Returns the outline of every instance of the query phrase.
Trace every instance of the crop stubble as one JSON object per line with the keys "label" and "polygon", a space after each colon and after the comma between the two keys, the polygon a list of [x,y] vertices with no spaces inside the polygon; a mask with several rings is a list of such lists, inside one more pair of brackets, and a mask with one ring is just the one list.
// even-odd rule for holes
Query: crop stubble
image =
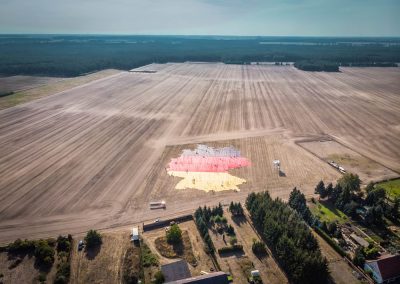
{"label": "crop stubble", "polygon": [[[22,105],[0,111],[0,242],[24,236],[39,237],[63,232],[80,233],[91,227],[102,228],[121,226],[166,214],[172,214],[191,209],[200,204],[233,198],[243,199],[250,190],[270,189],[276,196],[286,197],[292,186],[298,185],[308,194],[312,193],[314,182],[324,177],[334,180],[338,174],[322,162],[293,143],[294,138],[328,134],[347,146],[395,171],[400,171],[400,74],[397,68],[343,68],[340,73],[320,73],[304,72],[288,67],[184,63],[147,66],[158,73],[134,73],[124,72]],[[172,157],[176,157],[185,146],[206,142],[213,145],[236,146],[253,162],[251,168],[234,170],[234,174],[249,181],[240,192],[207,193],[191,190],[178,192],[172,188],[179,179],[166,176],[165,168]],[[164,197],[169,201],[166,212],[148,211],[147,201]],[[273,158],[281,158],[287,176],[277,179],[272,171]]]}

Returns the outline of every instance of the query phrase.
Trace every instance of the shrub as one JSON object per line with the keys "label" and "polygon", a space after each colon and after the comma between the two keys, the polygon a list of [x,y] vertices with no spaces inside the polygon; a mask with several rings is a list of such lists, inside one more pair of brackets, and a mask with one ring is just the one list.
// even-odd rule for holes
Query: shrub
{"label": "shrub", "polygon": [[264,243],[255,239],[253,239],[252,249],[253,253],[257,255],[264,254],[266,253],[266,248]]}
{"label": "shrub", "polygon": [[69,283],[69,280],[65,277],[61,275],[62,276],[57,276],[54,281],[54,284],[65,284]]}
{"label": "shrub", "polygon": [[377,248],[373,246],[369,246],[368,248],[364,248],[364,254],[367,259],[373,258],[377,257],[377,256],[379,252],[378,248]]}
{"label": "shrub", "polygon": [[87,247],[89,248],[93,248],[101,245],[102,243],[102,236],[95,230],[89,230],[85,238],[85,242]]}
{"label": "shrub", "polygon": [[141,246],[141,253],[142,265],[145,267],[156,266],[160,263],[159,262],[157,258],[156,255],[153,254],[148,246],[144,243],[142,243]]}
{"label": "shrub", "polygon": [[17,239],[12,243],[8,245],[8,251],[11,253],[20,253],[24,254],[29,253],[34,251],[35,247],[35,242],[33,241]]}
{"label": "shrub", "polygon": [[70,275],[70,264],[64,262],[60,264],[57,271],[56,276],[54,283],[61,284],[68,283]]}
{"label": "shrub", "polygon": [[354,255],[353,260],[353,262],[356,266],[363,267],[365,262],[365,258],[362,250],[363,249],[357,248]]}
{"label": "shrub", "polygon": [[333,234],[335,233],[337,229],[337,225],[336,222],[330,222],[329,224],[328,222],[327,229],[328,233]]}
{"label": "shrub", "polygon": [[170,227],[170,228],[166,233],[166,237],[168,242],[171,243],[177,243],[181,242],[182,238],[182,234],[181,230],[177,224],[175,224]]}
{"label": "shrub", "polygon": [[211,219],[216,223],[218,223],[216,224],[222,223],[222,216],[218,215],[215,216]]}
{"label": "shrub", "polygon": [[228,235],[233,235],[231,236],[235,235],[235,233],[234,229],[232,225],[228,225],[227,229],[226,230],[226,231]]}
{"label": "shrub", "polygon": [[125,274],[123,277],[124,283],[130,284],[134,284],[138,283],[138,279],[139,280],[137,276],[132,274]]}
{"label": "shrub", "polygon": [[231,237],[229,242],[232,247],[234,245],[237,244],[237,238],[235,237]]}
{"label": "shrub", "polygon": [[43,266],[47,268],[52,266],[51,265],[53,264],[55,251],[54,250],[51,246],[49,246],[48,242],[44,240],[40,240],[36,243],[36,247],[34,253],[37,263],[41,266]]}
{"label": "shrub", "polygon": [[154,283],[156,284],[160,284],[164,283],[165,279],[164,276],[161,271],[157,271],[154,276],[155,280],[154,278]]}
{"label": "shrub", "polygon": [[46,274],[44,273],[40,273],[38,277],[38,281],[41,282],[45,282],[46,280]]}
{"label": "shrub", "polygon": [[49,246],[54,247],[56,244],[56,239],[52,238],[50,238],[46,239],[46,240]]}
{"label": "shrub", "polygon": [[218,249],[218,253],[221,254],[226,253],[239,251],[243,251],[243,246],[241,245],[236,244],[236,245],[229,246],[220,248]]}
{"label": "shrub", "polygon": [[10,269],[14,269],[16,267],[21,263],[23,259],[21,257],[17,257],[14,261],[14,262],[11,263],[8,268]]}
{"label": "shrub", "polygon": [[60,235],[57,239],[57,251],[60,252],[69,252],[71,247],[71,244],[68,238]]}

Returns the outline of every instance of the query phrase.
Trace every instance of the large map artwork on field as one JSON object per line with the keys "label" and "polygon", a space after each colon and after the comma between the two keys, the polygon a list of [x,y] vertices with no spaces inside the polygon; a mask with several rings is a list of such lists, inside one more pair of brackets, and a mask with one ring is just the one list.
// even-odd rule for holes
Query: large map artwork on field
{"label": "large map artwork on field", "polygon": [[171,159],[167,169],[168,175],[183,178],[176,186],[175,189],[184,189],[193,188],[205,191],[239,190],[239,185],[245,183],[247,180],[229,174],[228,171],[232,169],[250,166],[250,161],[246,158],[241,156],[240,151],[232,147],[215,148],[204,145],[198,145],[195,150],[184,149],[180,157]]}

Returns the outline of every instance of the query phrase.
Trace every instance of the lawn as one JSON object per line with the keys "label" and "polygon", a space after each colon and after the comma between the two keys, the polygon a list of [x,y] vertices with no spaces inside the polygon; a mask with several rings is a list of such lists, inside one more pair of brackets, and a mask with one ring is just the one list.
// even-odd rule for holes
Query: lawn
{"label": "lawn", "polygon": [[348,221],[348,217],[342,212],[330,204],[326,202],[321,203],[317,201],[314,203],[310,202],[309,206],[311,211],[314,216],[318,217],[321,222],[325,221],[326,222],[334,222],[336,221],[340,223],[344,223]]}
{"label": "lawn", "polygon": [[393,198],[399,197],[400,199],[400,179],[396,179],[394,180],[378,183],[377,186],[385,189],[390,199],[395,199]]}

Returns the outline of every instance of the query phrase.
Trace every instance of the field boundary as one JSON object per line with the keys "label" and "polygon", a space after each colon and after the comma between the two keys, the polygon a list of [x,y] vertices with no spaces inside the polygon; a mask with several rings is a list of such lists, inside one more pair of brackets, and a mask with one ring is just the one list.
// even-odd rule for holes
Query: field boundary
{"label": "field boundary", "polygon": [[323,142],[332,141],[337,143],[341,146],[349,150],[354,152],[362,157],[371,161],[386,169],[391,171],[398,175],[399,175],[398,177],[396,177],[388,179],[379,179],[374,181],[375,183],[392,180],[397,179],[398,179],[400,174],[399,172],[365,155],[357,151],[336,139],[336,138],[328,134],[327,134],[318,138],[307,138],[296,140],[294,140],[294,143],[309,153],[316,157],[323,162],[326,163],[326,161],[322,158],[301,145],[302,143],[319,142]]}
{"label": "field boundary", "polygon": [[167,226],[172,222],[176,222],[176,223],[180,222],[184,222],[193,220],[193,215],[191,214],[186,214],[188,215],[184,215],[173,218],[170,218],[165,220],[161,220],[157,222],[153,223],[145,224],[143,222],[143,232],[147,232],[152,230],[161,228]]}

